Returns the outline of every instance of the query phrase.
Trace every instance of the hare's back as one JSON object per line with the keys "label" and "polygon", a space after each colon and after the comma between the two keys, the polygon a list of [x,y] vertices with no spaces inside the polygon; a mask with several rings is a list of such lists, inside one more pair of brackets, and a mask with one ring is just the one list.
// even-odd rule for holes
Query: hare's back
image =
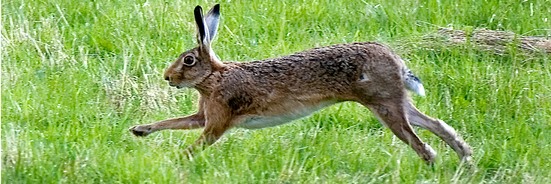
{"label": "hare's back", "polygon": [[[278,58],[244,63],[233,63],[227,71],[222,74],[222,79],[217,91],[221,93],[223,98],[235,112],[257,114],[262,112],[248,112],[257,111],[260,107],[266,109],[279,109],[279,107],[290,108],[303,104],[305,109],[314,109],[318,103],[356,100],[358,96],[358,84],[365,90],[369,91],[376,90],[375,85],[380,85],[380,81],[375,83],[370,81],[364,82],[365,78],[372,79],[399,76],[394,68],[398,67],[393,55],[382,45],[371,43],[356,43],[317,48]],[[308,110],[304,112],[293,114],[285,117],[292,119],[299,114],[307,114]]]}
{"label": "hare's back", "polygon": [[360,43],[345,44],[316,48],[277,58],[238,64],[238,72],[250,76],[253,82],[261,86],[265,83],[269,87],[293,87],[293,86],[310,89],[319,87],[324,88],[330,87],[336,89],[351,85],[359,79],[366,73],[391,75],[394,73],[399,74],[399,69],[403,67],[400,59],[385,46],[377,43],[368,42]]}

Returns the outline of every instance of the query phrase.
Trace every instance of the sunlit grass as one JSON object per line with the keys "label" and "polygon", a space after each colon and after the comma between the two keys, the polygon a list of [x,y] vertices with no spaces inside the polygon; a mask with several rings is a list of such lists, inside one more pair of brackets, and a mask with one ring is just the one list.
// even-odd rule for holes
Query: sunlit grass
{"label": "sunlit grass", "polygon": [[[550,1],[332,1],[328,0],[292,1],[174,1],[31,1],[12,0],[2,3],[2,131],[2,183],[259,183],[481,183],[550,183],[551,167],[551,78],[549,54],[521,54],[514,50],[505,55],[498,55],[466,46],[446,47],[431,49],[415,42],[419,37],[435,32],[438,27],[466,28],[471,27],[512,31],[524,35],[551,35],[551,5]],[[442,119],[458,130],[473,147],[477,170],[460,169],[457,155],[440,140],[425,130],[418,130],[421,137],[439,152],[435,167],[426,166],[410,148],[397,139],[373,117],[368,110],[354,103],[342,103],[291,124],[254,131],[235,129],[225,135],[223,139],[191,161],[182,158],[182,150],[199,136],[200,130],[159,132],[144,138],[135,138],[126,130],[131,126],[188,114],[195,111],[197,93],[192,90],[178,90],[168,87],[161,77],[164,69],[179,53],[196,45],[192,13],[193,7],[198,4],[209,7],[216,3],[222,3],[222,22],[214,48],[223,60],[244,61],[280,56],[316,46],[359,41],[380,41],[395,47],[396,52],[409,61],[408,65],[423,81],[428,93],[427,98],[413,97],[418,107],[429,115]]]}

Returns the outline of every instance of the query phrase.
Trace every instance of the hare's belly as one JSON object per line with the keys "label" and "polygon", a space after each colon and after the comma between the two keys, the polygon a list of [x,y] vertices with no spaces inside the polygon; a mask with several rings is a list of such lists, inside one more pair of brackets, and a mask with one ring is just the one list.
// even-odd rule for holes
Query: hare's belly
{"label": "hare's belly", "polygon": [[309,115],[316,111],[333,104],[337,102],[334,101],[328,101],[312,106],[300,106],[300,105],[288,108],[288,111],[285,113],[277,115],[270,115],[266,116],[260,115],[252,115],[248,116],[244,119],[242,123],[238,124],[237,127],[249,129],[258,129],[262,128],[275,126],[287,123],[293,120],[295,120]]}

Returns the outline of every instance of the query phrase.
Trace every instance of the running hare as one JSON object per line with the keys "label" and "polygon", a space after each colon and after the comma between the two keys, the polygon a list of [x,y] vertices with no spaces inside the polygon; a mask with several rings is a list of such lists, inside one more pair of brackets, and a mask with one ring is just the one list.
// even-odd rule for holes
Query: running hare
{"label": "running hare", "polygon": [[454,149],[462,160],[469,160],[472,153],[470,148],[454,129],[442,121],[429,117],[418,111],[409,98],[406,89],[424,96],[424,89],[421,83],[405,65],[402,59],[385,46],[372,42],[335,45],[313,49],[278,58],[242,63],[224,63],[219,60],[211,48],[211,43],[216,34],[220,16],[218,3],[204,17],[201,6],[195,7],[194,15],[198,30],[197,36],[198,46],[181,54],[177,60],[167,69],[164,75],[170,86],[181,88],[188,87],[195,88],[200,94],[198,112],[190,116],[165,120],[160,122],[132,127],[129,131],[138,136],[145,136],[153,132],[166,129],[187,129],[204,128],[203,133],[197,141],[185,151],[190,157],[194,151],[214,143],[229,129],[233,127],[255,129],[279,125],[302,117],[327,106],[344,101],[355,101],[370,109],[378,118],[387,127],[400,139],[412,147],[420,157],[428,163],[434,163],[436,152],[415,134],[409,123],[429,130],[438,136]]}

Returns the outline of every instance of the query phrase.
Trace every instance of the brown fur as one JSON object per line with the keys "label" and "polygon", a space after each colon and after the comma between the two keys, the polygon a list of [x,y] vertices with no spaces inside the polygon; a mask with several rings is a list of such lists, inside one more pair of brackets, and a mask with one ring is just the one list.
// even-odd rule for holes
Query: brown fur
{"label": "brown fur", "polygon": [[[130,129],[135,135],[144,136],[156,131],[166,129],[188,129],[204,127],[203,133],[196,143],[187,149],[187,153],[191,155],[193,151],[214,143],[231,127],[258,128],[278,125],[301,117],[326,106],[343,101],[355,101],[369,108],[396,136],[409,145],[428,163],[434,162],[435,153],[430,146],[422,142],[412,129],[409,121],[436,134],[452,147],[463,160],[470,160],[471,149],[453,129],[442,121],[431,118],[421,113],[413,106],[404,86],[405,71],[409,71],[402,60],[387,47],[374,42],[345,44],[316,48],[278,58],[242,63],[221,63],[209,47],[213,36],[199,29],[198,40],[199,46],[183,53],[165,72],[165,77],[171,86],[196,88],[200,93],[199,110],[196,114],[186,117],[167,120],[151,124],[135,126]],[[185,57],[193,57],[195,62],[190,67],[183,62]],[[211,25],[205,25],[197,18],[198,27],[205,26],[207,31]],[[211,10],[206,17],[211,18],[218,10]],[[202,10],[196,10],[196,18]]]}

